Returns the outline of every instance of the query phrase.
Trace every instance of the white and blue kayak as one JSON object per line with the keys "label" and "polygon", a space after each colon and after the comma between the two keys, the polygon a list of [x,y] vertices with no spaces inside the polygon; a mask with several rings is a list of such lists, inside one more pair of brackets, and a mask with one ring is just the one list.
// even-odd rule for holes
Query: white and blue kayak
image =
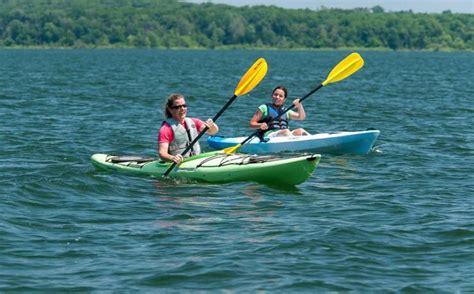
{"label": "white and blue kayak", "polygon": [[[257,136],[239,148],[238,152],[242,153],[259,154],[263,154],[285,152],[308,152],[338,154],[368,154],[372,149],[380,133],[380,130],[368,130],[364,131],[357,131],[353,132],[345,131],[325,133],[321,133],[305,136],[271,137],[267,142],[261,141]],[[234,146],[244,141],[247,137],[232,137],[212,136],[207,139],[209,146],[214,149],[222,149]]]}

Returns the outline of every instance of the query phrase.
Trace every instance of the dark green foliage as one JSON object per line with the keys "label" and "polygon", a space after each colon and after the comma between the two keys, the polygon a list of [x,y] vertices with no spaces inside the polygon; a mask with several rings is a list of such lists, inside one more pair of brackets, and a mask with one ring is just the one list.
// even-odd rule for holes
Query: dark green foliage
{"label": "dark green foliage", "polygon": [[272,6],[237,7],[213,4],[193,4],[168,0],[0,0],[0,47],[23,46],[67,47],[136,47],[169,48],[176,47],[193,48],[241,47],[306,48],[385,48],[397,50],[408,49],[451,50],[474,50],[474,14],[454,14],[449,11],[438,14],[415,14],[410,11],[386,13],[381,6],[376,6],[371,9],[355,9],[351,10],[327,9],[316,11],[305,9],[285,9]]}

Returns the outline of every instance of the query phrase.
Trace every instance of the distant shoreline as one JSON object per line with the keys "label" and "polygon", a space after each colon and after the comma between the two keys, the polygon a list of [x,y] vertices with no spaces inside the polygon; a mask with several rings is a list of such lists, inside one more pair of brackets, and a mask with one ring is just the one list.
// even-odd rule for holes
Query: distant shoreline
{"label": "distant shoreline", "polygon": [[461,50],[451,48],[433,49],[405,49],[393,50],[389,48],[370,48],[352,47],[344,48],[346,47],[336,48],[284,48],[262,47],[249,47],[229,46],[213,48],[200,48],[178,47],[174,47],[170,48],[162,47],[147,48],[143,47],[115,46],[93,46],[75,47],[53,46],[5,46],[0,48],[0,50],[23,50],[27,49],[32,50],[94,50],[119,49],[128,50],[136,49],[141,50],[162,50],[201,51],[214,51],[246,50],[265,51],[362,51],[385,52],[463,52],[474,52],[474,50],[469,49]]}
{"label": "distant shoreline", "polygon": [[241,49],[264,50],[359,50],[382,51],[427,51],[431,52],[474,51],[474,36],[472,32],[474,14],[454,14],[448,11],[438,14],[403,12],[385,12],[381,6],[348,10],[336,9],[324,9],[316,11],[305,9],[287,9],[270,6],[237,7],[209,3],[195,4],[174,0],[80,1],[58,0],[8,0],[0,3],[0,48],[137,48],[215,50]]}

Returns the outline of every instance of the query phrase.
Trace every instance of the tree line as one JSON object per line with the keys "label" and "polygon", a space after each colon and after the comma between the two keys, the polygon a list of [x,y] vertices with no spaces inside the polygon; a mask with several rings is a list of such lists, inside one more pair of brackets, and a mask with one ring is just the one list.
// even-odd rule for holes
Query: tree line
{"label": "tree line", "polygon": [[410,11],[394,12],[386,12],[380,6],[347,10],[339,9],[287,9],[270,6],[235,7],[221,4],[204,3],[200,4],[188,3],[175,0],[0,0],[0,47],[69,47],[73,48],[94,47],[186,48],[223,48],[227,47],[250,48],[314,49],[339,48],[358,48],[404,50],[474,50],[474,14],[470,13],[461,14],[448,11],[436,14],[414,13]]}

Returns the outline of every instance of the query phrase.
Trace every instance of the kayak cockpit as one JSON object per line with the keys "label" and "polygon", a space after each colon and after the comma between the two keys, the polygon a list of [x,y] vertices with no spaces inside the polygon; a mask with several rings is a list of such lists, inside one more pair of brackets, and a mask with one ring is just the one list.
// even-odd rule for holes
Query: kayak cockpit
{"label": "kayak cockpit", "polygon": [[120,156],[114,156],[110,155],[106,157],[105,162],[122,165],[124,166],[137,167],[142,167],[146,164],[155,161],[156,159],[151,157],[137,156],[124,155]]}

